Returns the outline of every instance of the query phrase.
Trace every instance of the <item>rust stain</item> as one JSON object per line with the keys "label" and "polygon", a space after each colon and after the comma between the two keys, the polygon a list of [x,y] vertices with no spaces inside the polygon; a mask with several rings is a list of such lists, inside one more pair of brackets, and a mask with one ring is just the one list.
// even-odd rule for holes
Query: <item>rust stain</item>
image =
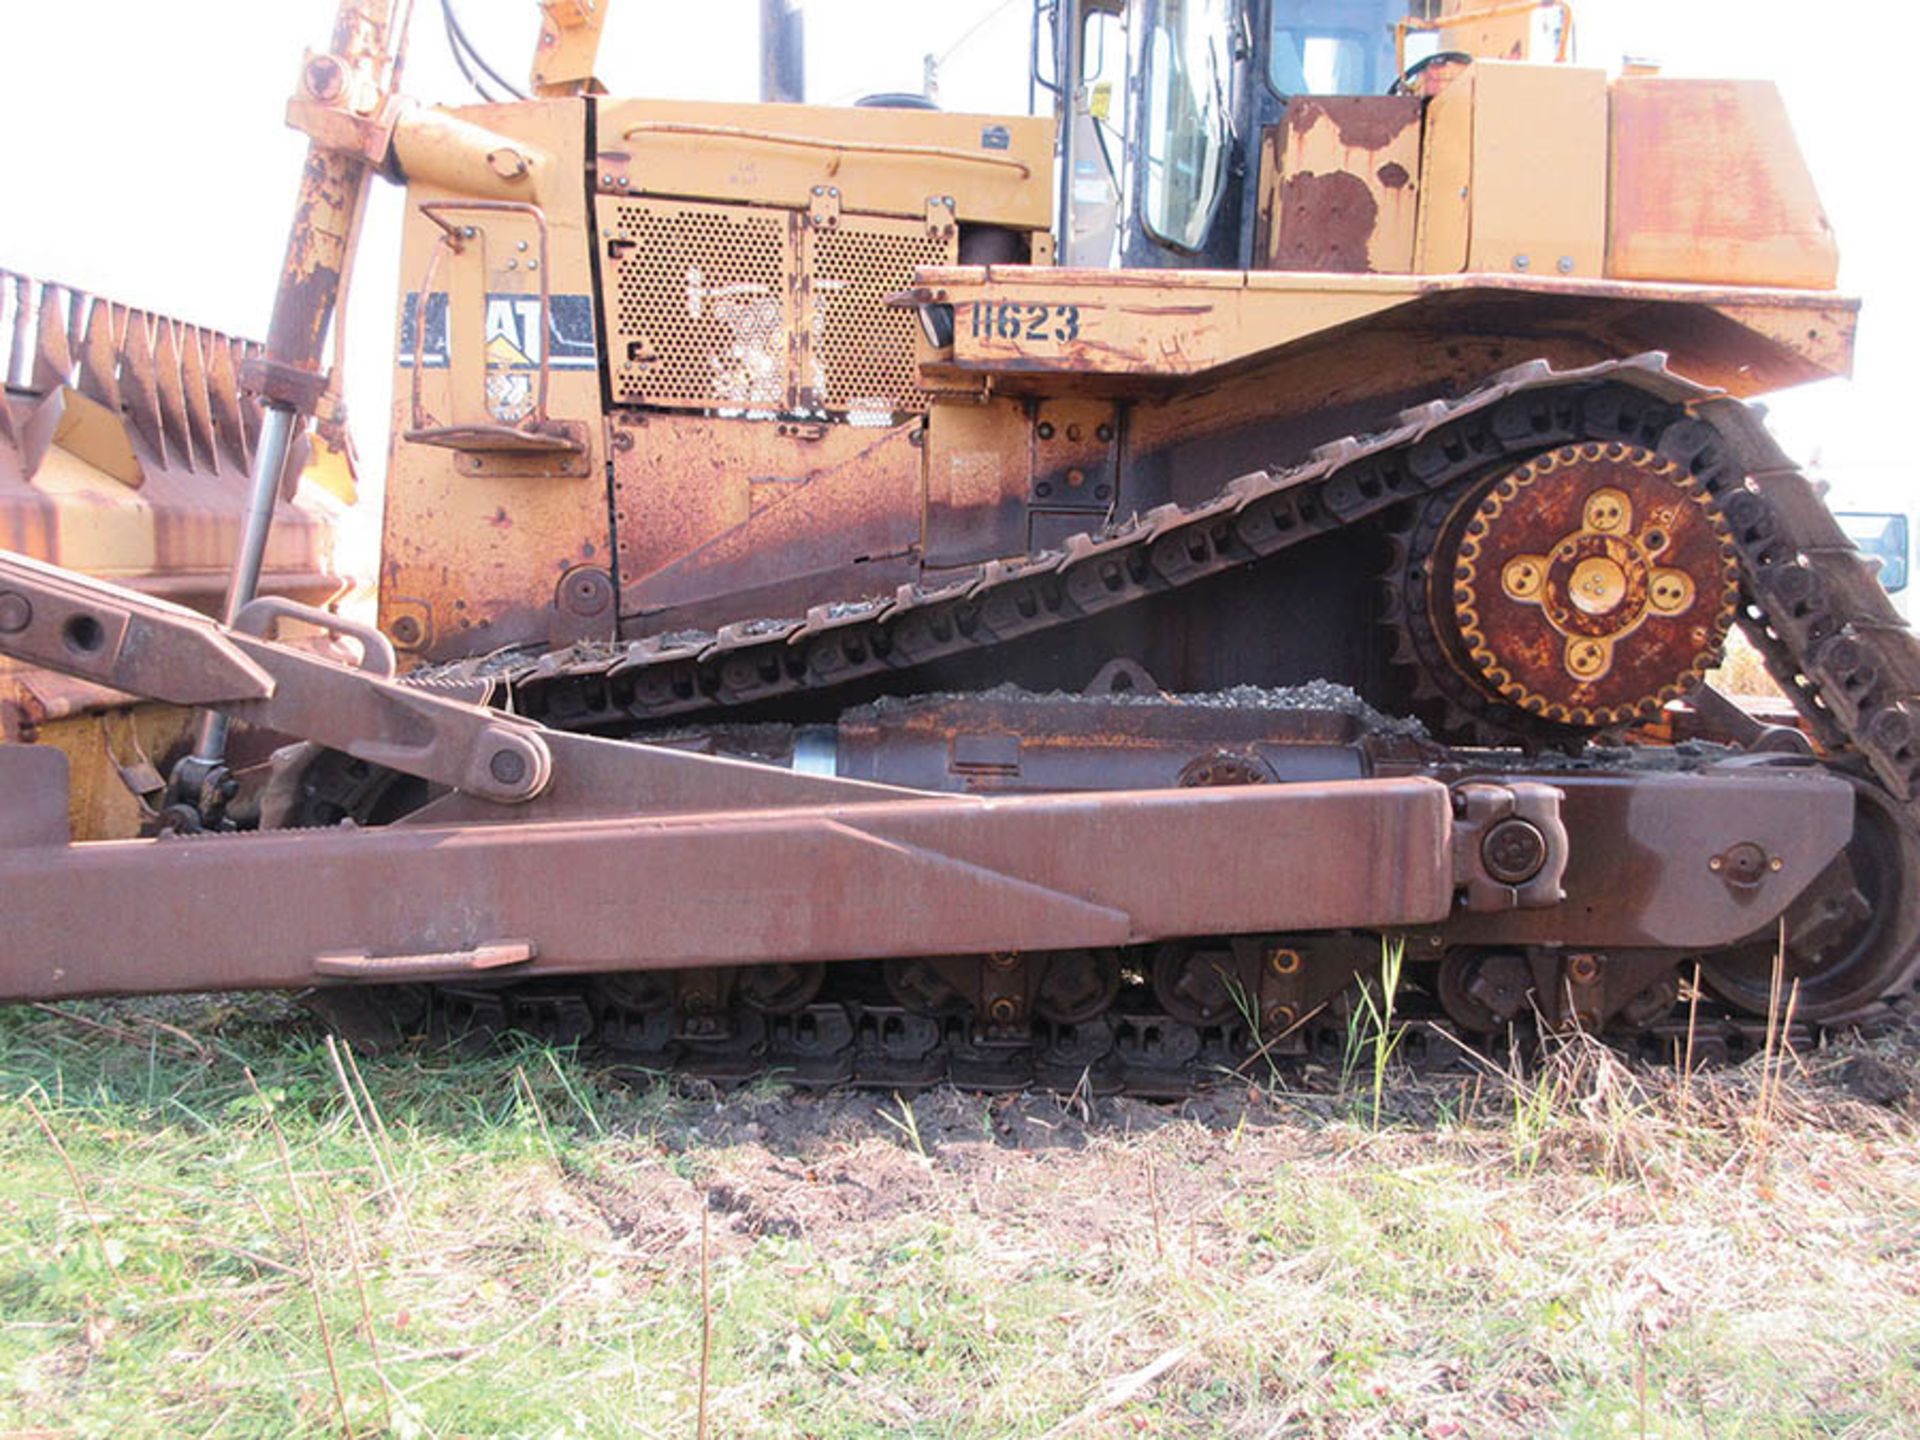
{"label": "rust stain", "polygon": [[1378,219],[1378,204],[1363,178],[1343,170],[1321,175],[1305,172],[1287,177],[1282,187],[1279,231],[1273,251],[1273,265],[1280,269],[1349,272],[1370,271],[1369,246]]}
{"label": "rust stain", "polygon": [[1296,99],[1290,103],[1287,124],[1296,134],[1303,134],[1325,119],[1333,124],[1342,144],[1348,148],[1373,152],[1385,148],[1418,121],[1421,111],[1420,101],[1414,97],[1394,96],[1362,96]]}
{"label": "rust stain", "polygon": [[1383,187],[1390,189],[1402,189],[1410,183],[1411,176],[1405,167],[1397,162],[1390,162],[1378,168],[1376,175]]}

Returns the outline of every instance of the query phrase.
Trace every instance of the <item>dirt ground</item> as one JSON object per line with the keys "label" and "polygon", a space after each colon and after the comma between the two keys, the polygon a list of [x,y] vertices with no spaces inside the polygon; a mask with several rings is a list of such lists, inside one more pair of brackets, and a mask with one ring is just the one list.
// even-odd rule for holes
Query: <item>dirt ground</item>
{"label": "dirt ground", "polygon": [[61,1434],[654,1435],[1234,1435],[1879,1435],[1913,1433],[1920,1408],[1920,1030],[1908,1028],[1703,1075],[1630,1067],[1591,1042],[1567,1045],[1527,1072],[1388,1073],[1381,1110],[1353,1076],[1301,1068],[1176,1104],[935,1090],[916,1095],[628,1084],[564,1051],[513,1045],[480,1056],[422,1049],[357,1060],[274,999],[0,1010],[0,1426]]}

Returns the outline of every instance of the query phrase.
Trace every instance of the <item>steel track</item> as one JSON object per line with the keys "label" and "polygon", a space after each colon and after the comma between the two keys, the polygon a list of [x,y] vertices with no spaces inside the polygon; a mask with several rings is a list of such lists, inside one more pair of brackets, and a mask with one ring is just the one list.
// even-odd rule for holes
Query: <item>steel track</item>
{"label": "steel track", "polygon": [[[1046,1090],[1167,1100],[1185,1098],[1217,1083],[1299,1076],[1310,1066],[1339,1075],[1365,1065],[1370,1030],[1328,1010],[1283,1033],[1264,1036],[1240,1022],[1196,1027],[1155,1009],[1150,995],[1134,990],[1092,1024],[1064,1027],[1036,1021],[1029,1043],[988,1042],[969,1019],[929,1017],[894,1004],[859,998],[818,1001],[791,1015],[772,1016],[736,1009],[726,1039],[675,1038],[671,1014],[623,1015],[596,1003],[589,992],[551,983],[499,990],[438,989],[415,1029],[440,1042],[490,1045],[514,1033],[580,1049],[596,1063],[641,1080],[673,1075],[732,1086],[769,1078],[808,1088],[856,1087],[907,1092],[945,1083],[980,1091]],[[1765,1021],[1735,1015],[1709,1001],[1638,1030],[1601,1035],[1614,1049],[1657,1063],[1711,1067],[1758,1053],[1768,1045]],[[1501,1036],[1465,1036],[1417,989],[1397,999],[1395,1056],[1424,1074],[1462,1072],[1489,1063],[1503,1067],[1537,1047],[1541,1031],[1532,1020]],[[1798,1024],[1775,1033],[1773,1044],[1805,1048],[1815,1040],[1814,1028]]]}

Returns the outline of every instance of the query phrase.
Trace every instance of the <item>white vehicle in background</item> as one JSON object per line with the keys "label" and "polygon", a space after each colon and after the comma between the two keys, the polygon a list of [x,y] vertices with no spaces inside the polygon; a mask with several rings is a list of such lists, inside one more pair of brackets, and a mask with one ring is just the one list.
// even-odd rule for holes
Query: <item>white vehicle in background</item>
{"label": "white vehicle in background", "polygon": [[1898,488],[1883,484],[1869,487],[1835,483],[1825,497],[1842,529],[1862,554],[1878,562],[1880,583],[1904,618],[1911,618],[1909,584],[1912,568],[1912,524],[1904,496]]}

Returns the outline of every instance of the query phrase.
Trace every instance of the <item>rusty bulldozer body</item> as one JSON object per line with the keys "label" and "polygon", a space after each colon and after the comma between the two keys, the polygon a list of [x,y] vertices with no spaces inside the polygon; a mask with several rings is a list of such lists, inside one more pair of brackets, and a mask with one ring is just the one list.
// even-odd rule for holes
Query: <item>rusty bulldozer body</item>
{"label": "rusty bulldozer body", "polygon": [[[545,0],[536,99],[447,113],[392,98],[388,7],[347,0],[330,54],[308,57],[290,116],[315,142],[275,324],[250,376],[284,438],[320,403],[322,343],[366,177],[384,167],[410,188],[377,629],[284,597],[255,599],[246,547],[219,619],[20,557],[0,557],[0,652],[117,693],[218,715],[287,745],[248,776],[207,724],[178,768],[162,835],[74,834],[64,755],[44,745],[0,746],[0,907],[10,940],[0,990],[22,998],[258,985],[301,989],[358,1029],[521,1025],[721,1076],[775,1069],[818,1080],[1098,1083],[1172,1094],[1210,1071],[1335,1043],[1386,942],[1406,947],[1412,1016],[1458,1037],[1573,1023],[1662,1049],[1686,976],[1712,986],[1705,1045],[1741,1045],[1786,999],[1804,1023],[1852,1022],[1909,993],[1920,957],[1915,884],[1920,644],[1743,396],[1846,369],[1855,305],[1833,293],[1834,249],[1770,87],[1632,78],[1525,60],[1546,5],[1405,15],[1379,3],[1062,5],[1055,25],[1060,127],[1029,119],[881,108],[679,105],[608,99],[591,78],[597,7]],[[1734,626],[1747,633],[1799,712],[1756,717],[1707,683]],[[1099,48],[1140,72],[1104,100],[1086,39],[1111,25]],[[284,622],[334,636],[359,662],[272,638]],[[1409,66],[1408,33],[1438,32],[1437,55]],[[1207,39],[1224,15],[1247,47]]]}

